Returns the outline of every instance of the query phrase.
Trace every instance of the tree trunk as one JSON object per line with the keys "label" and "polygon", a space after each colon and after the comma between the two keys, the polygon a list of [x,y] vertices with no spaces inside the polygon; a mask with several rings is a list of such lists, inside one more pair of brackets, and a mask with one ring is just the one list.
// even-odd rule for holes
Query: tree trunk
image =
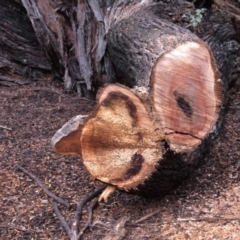
{"label": "tree trunk", "polygon": [[0,79],[0,84],[8,86],[27,83],[32,80],[45,79],[51,76],[51,65],[40,46],[25,10],[17,1],[1,1],[0,6]]}
{"label": "tree trunk", "polygon": [[[188,176],[196,166],[219,129],[222,119],[227,89],[239,76],[239,45],[236,39],[237,34],[230,19],[213,7],[207,22],[200,25],[196,30],[201,38],[182,27],[172,23],[189,11],[194,14],[194,7],[186,1],[176,4],[167,4],[162,1],[156,4],[154,0],[139,1],[135,0],[73,0],[69,1],[47,0],[11,0],[0,3],[0,27],[3,34],[0,37],[1,50],[0,55],[0,84],[10,85],[40,78],[45,78],[51,75],[64,81],[66,91],[76,89],[80,96],[91,98],[103,84],[117,82],[121,84],[110,84],[98,92],[98,104],[90,117],[79,116],[75,117],[56,133],[52,140],[53,146],[57,152],[65,154],[78,154],[92,177],[107,183],[111,186],[105,191],[104,199],[115,188],[144,195],[163,195]],[[189,23],[185,22],[181,19],[183,25],[188,27]]]}
{"label": "tree trunk", "polygon": [[[98,93],[98,103],[92,115],[84,120],[79,116],[66,125],[56,133],[52,140],[52,145],[58,153],[75,153],[80,155],[84,165],[92,177],[122,190],[148,196],[164,194],[188,176],[197,165],[218,130],[222,120],[227,84],[227,75],[224,71],[226,58],[222,60],[226,53],[219,52],[219,46],[217,42],[220,32],[216,31],[209,39],[210,43],[214,44],[211,51],[207,44],[189,31],[159,17],[162,10],[155,5],[137,11],[115,23],[107,33],[108,52],[113,64],[117,81],[132,88],[131,89],[118,84],[109,84]],[[236,42],[231,40],[231,47],[226,49],[229,55],[233,54],[233,49],[238,50],[239,46]],[[228,28],[229,37],[234,32],[234,28]]]}

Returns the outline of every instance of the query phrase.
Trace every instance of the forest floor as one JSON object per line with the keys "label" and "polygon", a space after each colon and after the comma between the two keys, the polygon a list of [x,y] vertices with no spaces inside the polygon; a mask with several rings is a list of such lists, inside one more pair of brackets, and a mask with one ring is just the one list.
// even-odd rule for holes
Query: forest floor
{"label": "forest floor", "polygon": [[[62,125],[75,115],[90,113],[96,102],[77,98],[77,96],[67,95],[61,92],[63,87],[53,82],[40,82],[25,86],[8,88],[0,87],[0,239],[8,240],[23,239],[68,239],[68,238],[52,208],[53,199],[47,196],[43,190],[29,176],[17,169],[16,165],[18,164],[37,176],[46,186],[50,191],[61,197],[70,203],[70,208],[58,205],[67,222],[71,225],[77,203],[88,194],[96,189],[100,184],[92,181],[77,157],[60,156],[53,152],[50,145],[51,138]],[[127,216],[129,220],[125,225],[127,240],[160,239],[239,239],[240,224],[240,91],[239,86],[230,91],[230,98],[223,125],[216,140],[197,170],[176,189],[164,197],[148,199],[118,191],[112,195],[107,203],[100,203],[95,209],[93,215],[93,221],[101,221],[109,226],[96,225],[87,230],[82,239],[101,239],[110,232],[114,223],[123,216]],[[133,224],[133,222],[156,210],[160,211],[143,221]],[[80,228],[82,228],[87,220],[87,210],[84,210]]]}

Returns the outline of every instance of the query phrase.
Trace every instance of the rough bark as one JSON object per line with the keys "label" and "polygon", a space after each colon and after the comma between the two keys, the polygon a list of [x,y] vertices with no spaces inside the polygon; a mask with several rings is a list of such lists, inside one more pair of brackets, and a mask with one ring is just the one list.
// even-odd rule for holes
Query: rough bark
{"label": "rough bark", "polygon": [[27,17],[25,9],[16,1],[1,1],[0,14],[0,83],[1,85],[12,86],[12,85],[28,83],[28,82],[40,79],[45,79],[51,76],[51,64],[45,56],[38,42],[28,17]]}

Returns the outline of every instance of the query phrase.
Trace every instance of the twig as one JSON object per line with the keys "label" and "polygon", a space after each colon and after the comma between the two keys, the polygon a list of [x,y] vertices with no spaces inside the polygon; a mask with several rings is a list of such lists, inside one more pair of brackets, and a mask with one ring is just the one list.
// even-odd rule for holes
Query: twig
{"label": "twig", "polygon": [[125,225],[126,223],[129,219],[129,217],[125,216],[124,216],[117,220],[117,222],[111,227],[113,228],[109,233],[109,234],[105,236],[102,240],[121,240],[125,237],[126,233]]}
{"label": "twig", "polygon": [[101,187],[88,196],[86,197],[78,204],[76,212],[74,218],[71,231],[72,231],[72,235],[71,239],[74,240],[78,240],[78,227],[82,212],[83,208],[86,204],[86,203],[90,201],[99,195],[106,187],[106,185],[105,185]]}
{"label": "twig", "polygon": [[90,205],[88,208],[88,220],[85,225],[84,227],[80,232],[77,237],[79,240],[81,237],[87,229],[91,224],[92,220],[92,215],[93,209],[97,203],[98,201],[97,197]]}
{"label": "twig", "polygon": [[56,215],[60,221],[62,225],[62,226],[66,232],[69,238],[70,238],[70,240],[72,235],[71,230],[65,219],[58,208],[57,203],[55,202],[53,202],[53,208]]}
{"label": "twig", "polygon": [[218,221],[240,221],[240,217],[232,218],[216,217],[210,217],[196,218],[193,217],[189,218],[178,218],[177,220],[181,222],[194,221],[205,221],[209,222]]}
{"label": "twig", "polygon": [[45,186],[36,176],[29,172],[24,168],[21,166],[17,164],[16,167],[23,172],[30,176],[31,178],[37,182],[40,187],[44,190],[46,194],[61,204],[62,204],[68,208],[69,207],[69,203],[66,202],[66,201],[59,197],[54,194],[48,190]]}
{"label": "twig", "polygon": [[12,129],[2,125],[0,125],[0,129],[1,128],[8,130],[12,130]]}
{"label": "twig", "polygon": [[240,109],[240,106],[235,105],[228,108],[232,109]]}
{"label": "twig", "polygon": [[141,218],[133,222],[135,223],[136,223],[136,224],[144,221],[151,217],[160,212],[160,209],[159,209],[155,211],[149,214],[148,214]]}
{"label": "twig", "polygon": [[98,220],[94,222],[93,221],[92,227],[97,226],[95,225],[99,225],[103,226],[108,229],[111,227],[110,225]]}

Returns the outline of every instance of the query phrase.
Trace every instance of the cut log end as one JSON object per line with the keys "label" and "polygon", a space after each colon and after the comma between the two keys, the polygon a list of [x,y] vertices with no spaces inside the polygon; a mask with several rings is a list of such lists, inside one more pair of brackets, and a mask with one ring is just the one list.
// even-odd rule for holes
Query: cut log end
{"label": "cut log end", "polygon": [[217,121],[222,102],[223,86],[210,52],[207,46],[204,43],[190,42],[181,45],[159,58],[153,69],[151,78],[153,91],[152,96],[154,107],[161,120],[162,126],[166,135],[166,139],[171,149],[177,152],[184,152],[193,151],[212,130],[214,125]]}
{"label": "cut log end", "polygon": [[144,183],[146,177],[150,175],[155,169],[161,156],[161,147],[159,142],[163,136],[160,132],[154,130],[154,123],[152,122],[144,105],[139,98],[134,95],[130,90],[122,86],[116,85],[108,85],[99,95],[99,104],[95,111],[94,116],[85,122],[82,131],[81,143],[83,163],[91,175],[98,180],[115,185],[122,189],[128,190],[136,187],[140,184]]}

